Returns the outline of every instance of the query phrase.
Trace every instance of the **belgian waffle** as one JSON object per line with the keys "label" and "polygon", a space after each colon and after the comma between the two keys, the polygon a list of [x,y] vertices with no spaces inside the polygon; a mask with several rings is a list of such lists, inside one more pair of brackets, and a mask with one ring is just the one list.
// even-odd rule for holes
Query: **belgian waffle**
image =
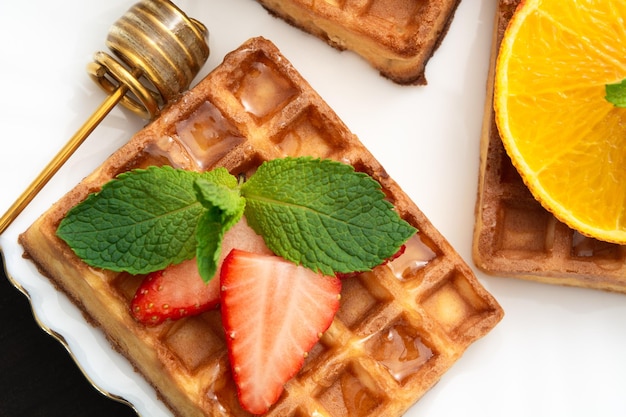
{"label": "belgian waffle", "polygon": [[491,66],[481,142],[480,169],[473,248],[474,261],[477,267],[489,274],[527,279],[548,283],[626,292],[626,246],[603,242],[584,236],[560,222],[535,200],[513,165],[504,148],[497,129],[493,107],[493,79],[498,48],[505,29],[519,0],[500,0],[497,10],[492,51]]}
{"label": "belgian waffle", "polygon": [[460,0],[435,0],[417,1],[395,0],[340,1],[318,0],[258,0],[268,11],[295,26],[320,38],[339,50],[352,50],[364,58],[384,76],[400,84],[425,84],[426,80],[424,72],[426,64],[446,34]]}
{"label": "belgian waffle", "polygon": [[278,157],[307,155],[344,161],[377,179],[401,216],[421,231],[407,242],[405,253],[389,264],[344,280],[341,306],[330,328],[308,355],[301,372],[286,384],[285,391],[267,416],[400,416],[440,378],[470,344],[491,330],[504,315],[499,305],[475,278],[472,271],[369,152],[272,44],[263,38],[254,38],[226,56],[224,62],[132,139],[51,208],[19,237],[28,255],[48,277],[78,305],[93,324],[102,328],[114,347],[123,353],[154,387],[174,413],[181,416],[247,416],[237,401],[236,387],[231,376],[219,310],[151,327],[142,326],[130,316],[129,302],[143,277],[88,268],[54,233],[65,212],[110,179],[130,169],[164,164],[199,171],[222,165],[235,174],[251,174],[261,162]]}

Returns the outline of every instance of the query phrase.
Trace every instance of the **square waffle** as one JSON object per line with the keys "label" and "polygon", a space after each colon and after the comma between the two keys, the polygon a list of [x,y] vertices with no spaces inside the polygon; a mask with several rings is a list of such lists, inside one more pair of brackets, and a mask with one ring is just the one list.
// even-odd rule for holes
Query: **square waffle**
{"label": "square waffle", "polygon": [[480,152],[480,170],[473,247],[473,256],[476,266],[488,274],[520,278],[548,283],[626,292],[626,246],[604,242],[584,236],[559,221],[535,200],[510,160],[501,141],[495,121],[493,105],[493,81],[498,48],[506,26],[520,0],[500,0],[498,5],[494,33],[490,71]]}
{"label": "square waffle", "polygon": [[156,389],[162,399],[178,416],[247,416],[238,403],[235,384],[231,376],[220,312],[216,310],[147,328],[133,319],[128,306],[143,277],[94,269],[81,262],[54,232],[67,211],[115,176],[131,169],[165,165],[192,170],[204,170],[223,165],[233,173],[250,175],[263,161],[286,156],[314,156],[346,162],[380,182],[387,196],[403,218],[421,230],[407,242],[405,253],[389,264],[344,280],[341,306],[330,328],[308,355],[301,372],[286,384],[284,393],[266,415],[289,417],[318,416],[400,416],[431,387],[471,344],[491,330],[503,316],[502,308],[477,280],[472,271],[383,168],[269,40],[254,38],[226,56],[224,62],[133,138],[38,219],[19,239],[27,254],[49,278],[77,304],[92,323],[102,329],[110,341]]}
{"label": "square waffle", "polygon": [[435,51],[446,34],[460,0],[430,0],[422,1],[400,0],[368,0],[364,1],[344,0],[258,0],[269,12],[295,26],[320,38],[339,50],[352,50],[364,58],[384,76],[400,84],[426,84],[425,71],[426,64]]}

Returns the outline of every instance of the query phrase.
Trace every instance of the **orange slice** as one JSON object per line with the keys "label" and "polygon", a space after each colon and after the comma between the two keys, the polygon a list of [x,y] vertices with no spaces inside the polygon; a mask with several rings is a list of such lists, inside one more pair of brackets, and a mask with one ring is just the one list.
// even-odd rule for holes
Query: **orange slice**
{"label": "orange slice", "polygon": [[510,22],[500,48],[496,70],[494,104],[497,123],[505,148],[534,197],[560,220],[583,234],[610,242],[626,244],[626,109],[616,107],[606,99],[605,85],[622,82],[626,77],[626,0],[526,0],[521,3]]}

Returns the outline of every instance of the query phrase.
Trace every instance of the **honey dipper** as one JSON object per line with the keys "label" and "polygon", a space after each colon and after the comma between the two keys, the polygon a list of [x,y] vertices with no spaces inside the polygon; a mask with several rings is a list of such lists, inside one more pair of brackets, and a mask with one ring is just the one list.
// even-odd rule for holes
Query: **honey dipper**
{"label": "honey dipper", "polygon": [[6,229],[115,106],[119,103],[145,119],[155,119],[163,107],[189,87],[192,81],[208,58],[209,52],[207,28],[201,23],[189,17],[169,0],[140,0],[111,26],[105,43],[115,57],[101,51],[94,54],[94,61],[88,65],[87,70],[91,78],[101,86],[109,95],[101,105],[56,155],[0,219],[0,235]]}

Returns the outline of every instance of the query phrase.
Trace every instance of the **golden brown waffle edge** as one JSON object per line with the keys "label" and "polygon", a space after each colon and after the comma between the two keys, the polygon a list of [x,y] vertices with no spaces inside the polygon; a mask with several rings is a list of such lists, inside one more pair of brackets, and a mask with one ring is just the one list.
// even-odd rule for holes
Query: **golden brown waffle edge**
{"label": "golden brown waffle edge", "polygon": [[399,84],[408,84],[421,85],[426,84],[425,69],[427,63],[444,38],[452,21],[460,0],[436,0],[418,1],[373,0],[363,1],[341,0],[257,0],[273,15],[321,39],[336,49],[354,51],[366,60],[385,77]]}
{"label": "golden brown waffle edge", "polygon": [[499,0],[497,8],[491,57],[480,149],[480,165],[473,244],[473,257],[475,265],[487,274],[525,279],[552,284],[592,288],[626,293],[626,246],[609,243],[586,237],[564,225],[535,200],[511,162],[502,144],[495,121],[493,102],[494,75],[498,49],[504,32],[519,0]]}
{"label": "golden brown waffle edge", "polygon": [[[283,56],[270,41],[255,37],[225,57],[224,62],[118,151],[45,213],[20,238],[26,254],[52,282],[80,307],[88,321],[101,328],[109,340],[156,389],[160,397],[178,416],[249,416],[239,406],[230,372],[220,315],[218,310],[149,328],[138,323],[130,316],[129,303],[142,277],[93,269],[82,263],[54,233],[64,213],[110,179],[130,169],[165,164],[187,169],[208,169],[223,165],[234,173],[251,173],[264,160],[285,156],[311,155],[343,161],[376,178],[402,217],[420,229],[420,234],[407,243],[407,252],[390,264],[344,281],[341,307],[332,325],[308,356],[303,369],[286,385],[284,394],[266,415],[271,416],[400,416],[431,387],[474,341],[488,333],[502,318],[502,308],[477,280],[472,271],[367,150]],[[409,351],[409,359],[399,353]]]}

